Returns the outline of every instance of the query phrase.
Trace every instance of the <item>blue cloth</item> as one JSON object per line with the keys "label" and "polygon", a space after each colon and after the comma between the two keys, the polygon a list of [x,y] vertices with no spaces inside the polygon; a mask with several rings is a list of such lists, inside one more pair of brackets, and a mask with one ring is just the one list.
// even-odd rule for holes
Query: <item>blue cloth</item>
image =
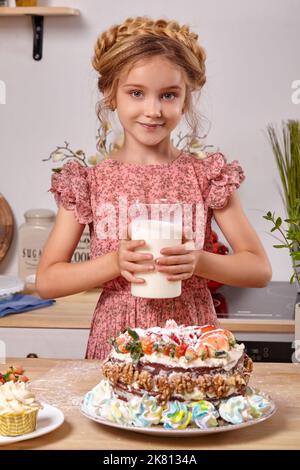
{"label": "blue cloth", "polygon": [[8,299],[0,300],[0,318],[6,315],[19,313],[37,309],[46,307],[51,305],[55,303],[56,301],[52,299],[46,300],[40,299],[33,296],[27,295],[23,295],[17,294]]}

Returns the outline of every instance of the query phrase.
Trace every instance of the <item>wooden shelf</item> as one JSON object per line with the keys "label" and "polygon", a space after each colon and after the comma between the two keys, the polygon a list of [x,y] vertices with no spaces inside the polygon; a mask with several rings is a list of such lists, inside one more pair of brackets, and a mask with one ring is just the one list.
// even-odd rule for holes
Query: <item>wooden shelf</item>
{"label": "wooden shelf", "polygon": [[45,16],[77,16],[80,14],[80,10],[74,8],[64,7],[0,7],[0,16],[22,16],[27,15],[34,16],[32,15]]}
{"label": "wooden shelf", "polygon": [[80,10],[74,8],[64,7],[0,7],[0,16],[5,17],[30,16],[32,20],[33,34],[33,58],[37,61],[41,60],[42,56],[43,36],[44,20],[44,16],[80,16]]}

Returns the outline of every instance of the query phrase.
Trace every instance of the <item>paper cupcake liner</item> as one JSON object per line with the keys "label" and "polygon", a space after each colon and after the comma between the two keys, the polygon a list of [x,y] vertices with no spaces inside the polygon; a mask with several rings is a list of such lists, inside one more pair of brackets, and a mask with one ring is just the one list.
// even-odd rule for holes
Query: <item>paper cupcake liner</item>
{"label": "paper cupcake liner", "polygon": [[39,410],[35,409],[33,410],[27,411],[20,413],[12,413],[4,415],[0,415],[0,435],[7,436],[17,436],[28,433],[33,432],[36,428],[37,415]]}

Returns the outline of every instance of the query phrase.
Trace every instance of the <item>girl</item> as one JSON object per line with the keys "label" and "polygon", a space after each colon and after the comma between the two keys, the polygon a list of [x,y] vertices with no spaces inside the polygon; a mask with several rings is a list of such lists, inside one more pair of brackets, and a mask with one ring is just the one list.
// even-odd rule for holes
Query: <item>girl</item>
{"label": "girl", "polygon": [[[98,87],[104,98],[98,105],[98,116],[103,125],[107,110],[116,110],[124,131],[124,142],[121,148],[95,167],[85,168],[77,161],[68,161],[62,171],[53,175],[51,189],[59,206],[56,222],[45,247],[37,275],[37,290],[41,297],[59,297],[98,287],[104,287],[95,310],[86,354],[87,358],[104,358],[110,350],[109,338],[128,326],[145,328],[164,325],[167,319],[172,318],[180,324],[217,324],[217,319],[206,278],[226,284],[244,287],[265,287],[271,278],[271,267],[261,242],[242,210],[236,190],[245,177],[237,160],[229,164],[221,153],[211,153],[201,160],[188,152],[180,151],[172,145],[170,135],[183,116],[187,117],[192,128],[192,134],[197,135],[197,120],[191,104],[192,91],[201,89],[205,82],[205,52],[197,41],[198,35],[190,31],[188,26],[180,26],[176,21],[152,20],[147,17],[131,18],[101,34],[96,44],[93,65],[99,74]],[[151,255],[134,250],[144,244],[143,240],[132,241],[128,237],[100,236],[102,207],[109,207],[118,218],[118,201],[121,197],[126,197],[129,204],[138,199],[146,203],[167,196],[186,203],[201,204],[205,218],[205,240],[203,249],[189,250],[185,244],[161,250],[161,257],[155,261]],[[182,295],[171,299],[151,299],[132,297],[130,283],[143,282],[141,273],[154,268],[162,272],[171,280],[182,280]],[[91,260],[77,264],[69,263],[84,229],[85,224],[89,224],[91,236]],[[212,215],[233,250],[233,254],[225,256],[213,253],[210,240]]]}

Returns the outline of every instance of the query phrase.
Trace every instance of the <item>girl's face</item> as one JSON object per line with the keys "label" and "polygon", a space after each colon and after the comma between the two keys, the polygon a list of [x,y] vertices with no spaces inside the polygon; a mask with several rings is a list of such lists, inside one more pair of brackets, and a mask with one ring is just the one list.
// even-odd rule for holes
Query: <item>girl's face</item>
{"label": "girl's face", "polygon": [[184,107],[186,87],[182,72],[171,64],[168,60],[155,56],[153,58],[141,61],[136,64],[127,75],[120,78],[117,91],[116,100],[116,107],[119,119],[124,129],[125,134],[128,133],[137,140],[146,145],[156,145],[167,137],[169,138],[171,132],[177,125],[182,118]]}

